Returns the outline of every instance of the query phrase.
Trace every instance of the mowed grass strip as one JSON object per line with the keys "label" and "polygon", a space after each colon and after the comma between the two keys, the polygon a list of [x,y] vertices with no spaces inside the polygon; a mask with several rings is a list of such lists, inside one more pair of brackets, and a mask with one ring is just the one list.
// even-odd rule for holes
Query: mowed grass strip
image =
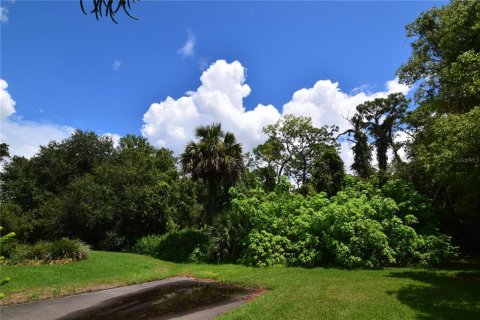
{"label": "mowed grass strip", "polygon": [[330,268],[317,268],[313,269],[273,267],[267,268],[254,268],[237,265],[183,264],[176,264],[134,254],[93,251],[88,260],[62,265],[23,266],[1,266],[1,277],[10,276],[11,282],[1,288],[8,295],[3,303],[20,302],[53,297],[160,279],[181,274],[255,287],[269,289],[264,295],[221,317],[221,319],[480,319],[480,271],[477,264],[472,263],[441,269],[427,269],[401,268],[378,270],[345,270]]}

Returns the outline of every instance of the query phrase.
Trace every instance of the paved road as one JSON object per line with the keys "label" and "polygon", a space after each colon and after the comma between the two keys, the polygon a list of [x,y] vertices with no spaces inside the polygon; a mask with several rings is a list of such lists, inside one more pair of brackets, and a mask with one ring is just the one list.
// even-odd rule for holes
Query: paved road
{"label": "paved road", "polygon": [[[30,303],[21,304],[10,306],[0,308],[0,320],[52,320],[64,317],[78,311],[96,306],[108,300],[159,286],[163,286],[185,282],[191,283],[194,279],[186,277],[175,277],[167,279],[135,285],[76,295],[58,299],[54,299]],[[226,312],[235,308],[246,302],[244,299],[202,309],[178,316],[161,317],[158,319],[199,320],[212,319],[222,313]]]}

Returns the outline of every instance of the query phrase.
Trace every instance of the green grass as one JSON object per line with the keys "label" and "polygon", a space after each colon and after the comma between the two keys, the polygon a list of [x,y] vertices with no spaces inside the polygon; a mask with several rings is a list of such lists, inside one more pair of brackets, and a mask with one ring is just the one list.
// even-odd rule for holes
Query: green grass
{"label": "green grass", "polygon": [[440,269],[426,269],[400,268],[380,270],[346,270],[322,268],[311,269],[274,267],[270,268],[253,268],[235,265],[176,264],[134,254],[102,252],[94,251],[87,260],[64,265],[18,266],[2,266],[1,277],[8,276],[13,280],[2,288],[10,302],[36,299],[57,296],[108,287],[154,280],[180,274],[188,274],[202,278],[210,278],[226,282],[241,284],[252,287],[261,287],[269,289],[264,295],[221,317],[221,319],[434,319],[480,319],[480,272],[477,263],[458,264]]}

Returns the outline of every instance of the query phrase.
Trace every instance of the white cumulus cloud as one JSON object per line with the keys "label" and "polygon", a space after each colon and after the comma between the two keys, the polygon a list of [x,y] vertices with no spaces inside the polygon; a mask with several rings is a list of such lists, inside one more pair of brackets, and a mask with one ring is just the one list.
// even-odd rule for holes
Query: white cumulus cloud
{"label": "white cumulus cloud", "polygon": [[8,84],[5,80],[1,79],[0,80],[0,119],[2,120],[8,117],[14,113],[15,113],[15,102],[7,90],[8,86]]}
{"label": "white cumulus cloud", "polygon": [[338,125],[341,133],[349,128],[348,119],[354,115],[356,110],[356,106],[364,102],[378,98],[386,98],[390,93],[400,92],[405,94],[409,91],[407,86],[398,83],[398,78],[385,83],[386,90],[372,93],[360,92],[349,94],[342,91],[339,86],[338,82],[333,82],[329,80],[320,80],[315,83],[313,87],[300,89],[294,93],[292,99],[283,108],[283,114],[292,114],[300,116],[310,116],[316,126],[329,125]]}
{"label": "white cumulus cloud", "polygon": [[26,121],[11,116],[16,112],[15,107],[15,102],[7,90],[9,84],[4,80],[0,79],[0,110],[1,114],[0,121],[0,143],[8,143],[11,156],[16,155],[21,156],[30,157],[37,153],[40,145],[44,145],[53,140],[61,140],[66,138],[72,134],[74,129],[70,127],[32,121]]}
{"label": "white cumulus cloud", "polygon": [[143,117],[144,124],[141,131],[152,143],[158,146],[164,146],[173,149],[176,153],[180,153],[187,142],[193,139],[194,130],[197,126],[210,124],[214,122],[220,122],[225,130],[233,131],[239,140],[245,145],[246,149],[250,149],[263,142],[265,137],[261,131],[262,127],[276,121],[281,116],[277,109],[271,105],[258,105],[254,110],[246,110],[243,104],[243,99],[250,94],[250,87],[245,83],[245,68],[237,61],[228,64],[225,60],[218,60],[209,67],[201,76],[201,85],[196,91],[190,92],[186,95],[176,99],[169,97],[158,103],[153,103]]}
{"label": "white cumulus cloud", "polygon": [[[154,145],[167,147],[173,149],[177,154],[181,152],[187,142],[193,139],[194,130],[197,126],[220,122],[226,130],[234,132],[238,140],[244,144],[244,150],[251,151],[253,147],[264,142],[266,137],[262,132],[263,126],[273,123],[286,114],[310,116],[315,126],[332,125],[338,125],[341,133],[349,128],[348,118],[353,116],[357,105],[369,100],[386,96],[391,93],[396,92],[408,93],[408,87],[399,84],[397,79],[392,80],[385,83],[385,90],[376,92],[354,92],[350,94],[342,91],[337,83],[330,80],[319,80],[311,88],[303,88],[294,92],[290,101],[280,108],[269,105],[258,104],[253,110],[247,110],[244,104],[244,98],[250,94],[251,90],[246,81],[246,71],[240,62],[236,61],[229,63],[224,60],[217,60],[200,77],[201,83],[200,87],[177,99],[169,97],[158,103],[153,103],[143,117],[144,124],[141,130],[143,135]],[[340,153],[348,170],[353,160],[353,154],[351,150],[351,142],[341,141]]]}
{"label": "white cumulus cloud", "polygon": [[408,85],[402,84],[399,81],[398,77],[394,79],[386,82],[386,86],[389,93],[394,93],[399,92],[405,95],[409,92],[410,88]]}
{"label": "white cumulus cloud", "polygon": [[51,141],[60,141],[70,136],[74,131],[73,127],[56,125],[47,123],[43,123],[31,121],[24,121],[7,119],[2,122],[2,127],[0,136],[2,143],[7,143],[9,146],[10,155],[24,156],[29,158],[38,152],[41,145],[46,145]]}
{"label": "white cumulus cloud", "polygon": [[187,39],[185,43],[177,52],[179,54],[183,56],[184,57],[186,57],[194,55],[195,51],[196,38],[192,31],[190,29],[188,30],[187,31]]}

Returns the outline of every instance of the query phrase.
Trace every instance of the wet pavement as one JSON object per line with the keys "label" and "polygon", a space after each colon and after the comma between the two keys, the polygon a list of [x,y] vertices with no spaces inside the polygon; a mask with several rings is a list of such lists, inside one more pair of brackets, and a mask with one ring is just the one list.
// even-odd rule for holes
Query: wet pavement
{"label": "wet pavement", "polygon": [[105,319],[114,320],[129,320],[140,319],[144,320],[163,319],[182,319],[186,320],[203,319],[211,319],[220,314],[233,309],[247,301],[248,296],[256,291],[235,286],[212,282],[201,281],[185,277],[175,277],[168,279],[131,286],[72,296],[60,299],[49,300],[4,307],[0,309],[0,320],[24,320],[28,319],[47,320],[101,320]]}

